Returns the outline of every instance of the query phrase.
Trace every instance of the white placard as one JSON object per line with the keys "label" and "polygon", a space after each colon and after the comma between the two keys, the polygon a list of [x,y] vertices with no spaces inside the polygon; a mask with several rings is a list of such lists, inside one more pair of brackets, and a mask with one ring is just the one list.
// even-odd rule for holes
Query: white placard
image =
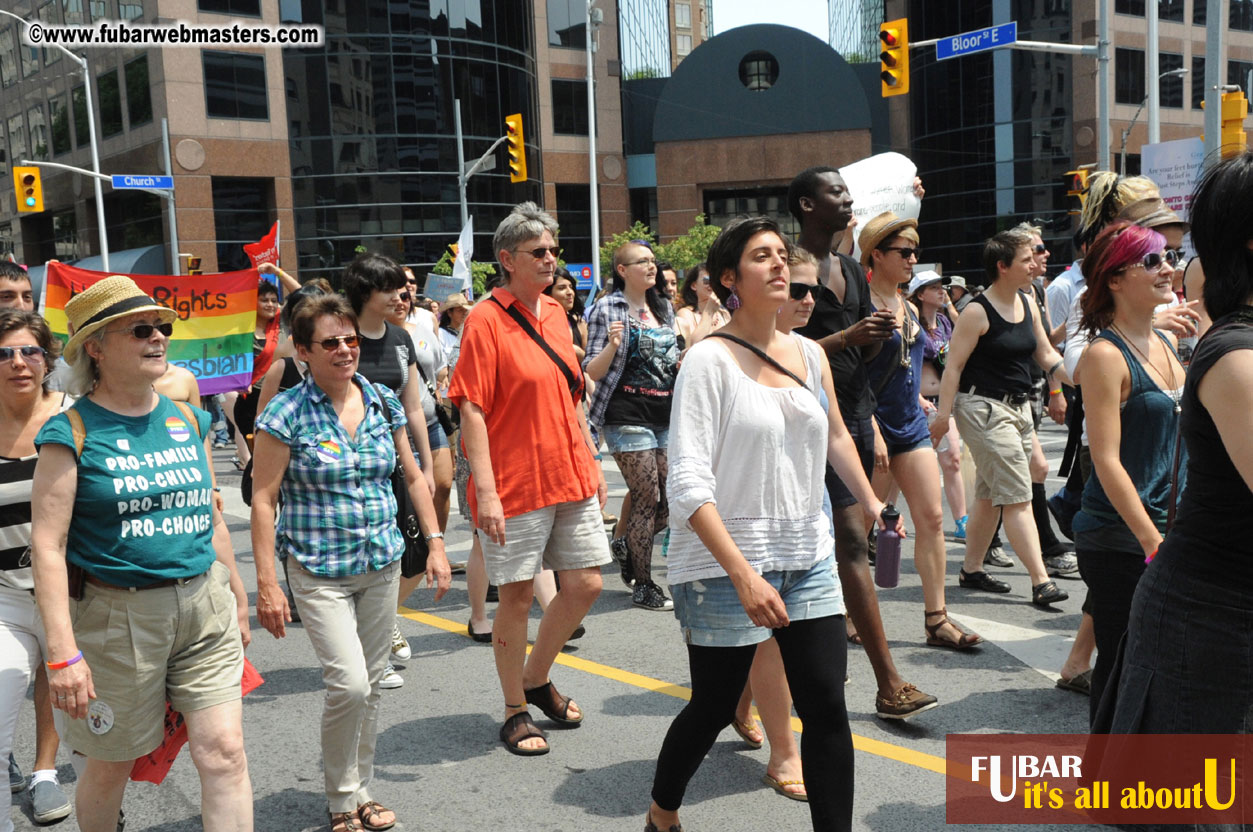
{"label": "white placard", "polygon": [[[1190,213],[1193,192],[1201,174],[1205,152],[1202,139],[1195,137],[1179,140],[1142,145],[1141,162],[1142,173],[1157,184],[1165,205],[1186,221]],[[1192,253],[1190,238],[1185,238],[1185,248]]]}
{"label": "white placard", "polygon": [[[868,220],[887,210],[903,218],[919,218],[920,201],[914,193],[913,184],[917,174],[916,165],[906,156],[892,151],[862,159],[839,170],[854,200],[853,214],[857,222],[855,233],[859,235]],[[854,240],[853,259],[860,259],[860,249]]]}

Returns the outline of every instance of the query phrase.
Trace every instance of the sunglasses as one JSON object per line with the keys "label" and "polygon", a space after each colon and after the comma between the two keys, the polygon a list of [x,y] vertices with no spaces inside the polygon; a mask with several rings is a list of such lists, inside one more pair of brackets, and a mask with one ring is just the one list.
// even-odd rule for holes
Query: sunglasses
{"label": "sunglasses", "polygon": [[802,301],[807,293],[816,301],[818,299],[820,287],[818,284],[808,284],[796,282],[791,282],[789,285],[789,294],[791,299],[795,301]]}
{"label": "sunglasses", "polygon": [[411,297],[410,292],[403,292],[398,295],[398,300],[407,302],[410,301]]}
{"label": "sunglasses", "polygon": [[26,363],[43,363],[45,358],[45,351],[42,347],[34,345],[22,345],[24,346],[6,347],[0,347],[0,362],[11,362],[19,354]]}
{"label": "sunglasses", "polygon": [[173,323],[160,323],[158,324],[138,324],[128,328],[109,330],[106,332],[115,333],[129,333],[138,340],[145,340],[150,339],[155,331],[168,338],[172,335],[173,329]]}
{"label": "sunglasses", "polygon": [[1033,247],[1033,252],[1038,255],[1047,253],[1047,247],[1043,244],[1038,244]]}
{"label": "sunglasses", "polygon": [[317,342],[325,351],[329,352],[336,351],[341,345],[351,349],[359,348],[359,335],[340,336],[327,338]]}
{"label": "sunglasses", "polygon": [[528,254],[536,260],[543,260],[546,254],[551,254],[554,259],[560,259],[563,249],[554,245],[553,247],[540,247],[528,250],[520,249],[514,250]]}
{"label": "sunglasses", "polygon": [[1186,261],[1183,248],[1177,249],[1167,249],[1165,252],[1165,259],[1168,265],[1177,268]]}
{"label": "sunglasses", "polygon": [[1173,251],[1169,250],[1163,254],[1155,252],[1147,254],[1140,260],[1127,264],[1118,271],[1124,271],[1138,266],[1143,267],[1146,272],[1154,272],[1160,270],[1164,264],[1168,265],[1173,268],[1178,259],[1178,254]]}
{"label": "sunglasses", "polygon": [[913,257],[920,257],[921,253],[921,249],[917,247],[886,247],[880,250],[883,251],[894,251],[898,252],[903,260],[907,260]]}

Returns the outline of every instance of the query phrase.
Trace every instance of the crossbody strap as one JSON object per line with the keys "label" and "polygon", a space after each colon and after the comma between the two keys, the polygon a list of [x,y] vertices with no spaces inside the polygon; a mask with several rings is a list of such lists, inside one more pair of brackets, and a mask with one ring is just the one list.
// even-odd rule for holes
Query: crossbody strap
{"label": "crossbody strap", "polygon": [[735,343],[747,349],[775,369],[793,379],[799,386],[809,389],[805,382],[775,359],[759,348],[743,339],[721,331],[712,332],[706,337],[715,337],[725,339]]}
{"label": "crossbody strap", "polygon": [[513,319],[533,341],[541,347],[546,354],[560,370],[566,379],[571,395],[576,401],[581,398],[583,386],[583,379],[581,369],[576,375],[545,339],[540,335],[522,313],[513,305],[506,307],[494,295],[489,298]]}
{"label": "crossbody strap", "polygon": [[[71,428],[72,440],[74,444],[76,459],[81,456],[85,442],[87,430],[80,412],[75,408],[69,408],[65,412]],[[199,439],[200,436],[200,426],[189,404],[185,402],[170,400],[184,417]]]}

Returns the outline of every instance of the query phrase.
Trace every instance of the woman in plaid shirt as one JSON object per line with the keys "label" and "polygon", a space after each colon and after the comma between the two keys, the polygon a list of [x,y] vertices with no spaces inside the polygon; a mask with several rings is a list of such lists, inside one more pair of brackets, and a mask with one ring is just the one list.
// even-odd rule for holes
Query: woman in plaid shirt
{"label": "woman in plaid shirt", "polygon": [[[300,384],[273,397],[257,421],[252,528],[258,587],[257,618],[275,637],[282,638],[291,613],[276,576],[273,554],[294,559],[287,573],[306,628],[322,667],[327,693],[322,722],[325,784],[334,832],[388,829],[396,823],[395,813],[375,801],[370,792],[381,679],[388,659],[404,543],[396,523],[397,509],[389,478],[396,464],[403,464],[411,497],[431,549],[426,572],[428,585],[437,582],[436,600],[448,590],[451,576],[430,493],[419,473],[405,431],[406,417],[397,397],[385,387],[371,385],[358,373],[359,345],[356,317],[342,296],[329,295],[309,299],[292,319],[292,339],[309,372]],[[285,506],[275,531],[275,506],[280,489]]]}

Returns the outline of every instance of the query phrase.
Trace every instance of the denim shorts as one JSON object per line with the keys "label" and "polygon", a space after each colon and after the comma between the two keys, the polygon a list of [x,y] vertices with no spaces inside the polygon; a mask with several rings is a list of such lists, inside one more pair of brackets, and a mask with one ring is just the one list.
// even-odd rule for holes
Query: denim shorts
{"label": "denim shorts", "polygon": [[[697,646],[720,647],[740,647],[762,643],[774,634],[769,628],[755,626],[749,618],[729,577],[721,576],[671,585],[674,613],[680,624],[685,643]],[[790,621],[805,620],[843,614],[845,610],[841,589],[835,574],[834,556],[828,556],[807,570],[777,571],[766,572],[763,576],[781,595]]]}
{"label": "denim shorts", "polygon": [[930,437],[926,437],[903,443],[886,443],[889,458],[926,448],[932,448],[932,443]]}
{"label": "denim shorts", "polygon": [[430,447],[432,452],[444,448],[450,448],[447,436],[438,420],[437,419],[427,424],[427,430]]}
{"label": "denim shorts", "polygon": [[668,427],[649,425],[605,425],[601,433],[611,454],[625,453],[652,450],[665,450],[668,445]]}

